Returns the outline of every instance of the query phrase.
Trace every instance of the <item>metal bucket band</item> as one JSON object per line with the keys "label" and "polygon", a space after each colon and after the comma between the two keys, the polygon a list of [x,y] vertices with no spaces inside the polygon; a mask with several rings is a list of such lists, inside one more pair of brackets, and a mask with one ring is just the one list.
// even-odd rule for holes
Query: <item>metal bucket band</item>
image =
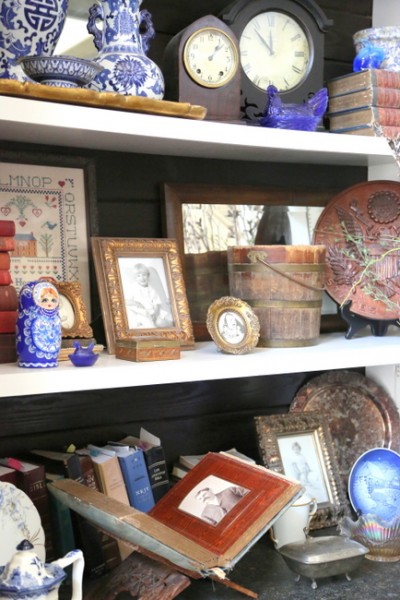
{"label": "metal bucket band", "polygon": [[[284,274],[285,271],[292,272],[323,272],[325,267],[324,263],[273,263],[273,266],[278,270],[283,271],[279,274]],[[264,264],[258,263],[236,263],[227,265],[229,270],[237,272],[246,272],[250,271],[257,272],[265,272],[265,268]]]}
{"label": "metal bucket band", "polygon": [[243,299],[254,308],[287,308],[310,309],[320,309],[322,305],[322,299],[318,300],[308,301],[295,301],[279,300],[271,301],[265,300]]}

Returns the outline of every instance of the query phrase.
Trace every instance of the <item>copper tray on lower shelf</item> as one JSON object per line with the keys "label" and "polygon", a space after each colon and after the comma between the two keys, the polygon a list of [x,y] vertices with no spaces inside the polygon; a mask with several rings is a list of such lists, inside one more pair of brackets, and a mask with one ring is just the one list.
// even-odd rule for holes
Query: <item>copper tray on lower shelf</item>
{"label": "copper tray on lower shelf", "polygon": [[349,473],[356,460],[367,450],[377,447],[390,448],[398,452],[400,448],[400,417],[395,403],[382,387],[378,385],[371,379],[359,373],[343,370],[328,372],[313,378],[299,389],[290,406],[290,412],[304,412],[313,411],[325,416],[329,426],[343,484],[347,490]]}
{"label": "copper tray on lower shelf", "polygon": [[5,79],[0,79],[0,95],[4,95],[62,103],[143,113],[156,115],[169,116],[201,120],[205,118],[207,111],[205,107],[188,103],[159,100],[136,96],[127,96],[111,92],[99,92],[83,88],[60,88],[42,84]]}

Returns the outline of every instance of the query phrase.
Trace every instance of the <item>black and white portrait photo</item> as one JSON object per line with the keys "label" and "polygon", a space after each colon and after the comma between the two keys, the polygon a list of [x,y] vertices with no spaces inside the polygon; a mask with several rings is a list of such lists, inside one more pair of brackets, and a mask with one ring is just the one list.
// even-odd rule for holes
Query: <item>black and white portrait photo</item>
{"label": "black and white portrait photo", "polygon": [[218,320],[218,329],[219,333],[223,340],[229,343],[233,344],[237,344],[243,341],[245,334],[245,324],[242,317],[238,314],[233,311],[226,311],[221,314]]}
{"label": "black and white portrait photo", "polygon": [[309,495],[317,500],[317,503],[329,502],[330,499],[326,482],[326,478],[317,449],[315,445],[315,439],[313,435],[305,433],[300,435],[283,437],[278,437],[278,444],[281,456],[285,474],[290,477],[297,480],[302,484]]}
{"label": "black and white portrait photo", "polygon": [[173,327],[174,323],[164,266],[162,258],[151,258],[119,257],[118,262],[128,325],[128,329],[146,329],[169,328]]}
{"label": "black and white portrait photo", "polygon": [[212,525],[217,525],[249,491],[247,488],[235,484],[210,474],[191,490],[181,503],[179,509]]}

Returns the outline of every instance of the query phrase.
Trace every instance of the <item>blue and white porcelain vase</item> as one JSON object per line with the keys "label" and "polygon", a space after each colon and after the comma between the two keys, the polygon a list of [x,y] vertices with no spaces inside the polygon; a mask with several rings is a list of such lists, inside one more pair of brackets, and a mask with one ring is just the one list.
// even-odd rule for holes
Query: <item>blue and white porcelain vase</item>
{"label": "blue and white porcelain vase", "polygon": [[69,0],[0,0],[0,77],[24,81],[29,79],[23,72],[18,62],[20,58],[29,55],[40,55],[51,56],[55,49],[65,23]]}
{"label": "blue and white porcelain vase", "polygon": [[[93,59],[103,66],[103,71],[87,86],[97,91],[107,91],[126,95],[141,96],[156,99],[162,99],[164,94],[164,79],[160,69],[146,54],[155,33],[150,13],[146,10],[140,11],[141,0],[100,0],[98,4],[94,4],[89,10],[87,29],[94,37],[94,44],[100,53]],[[99,20],[103,22],[103,28],[98,27]]]}
{"label": "blue and white porcelain vase", "polygon": [[19,367],[35,368],[54,367],[58,366],[58,357],[61,346],[61,319],[59,313],[59,295],[56,287],[50,282],[46,280],[40,280],[27,283],[20,289],[16,333],[16,348]]}

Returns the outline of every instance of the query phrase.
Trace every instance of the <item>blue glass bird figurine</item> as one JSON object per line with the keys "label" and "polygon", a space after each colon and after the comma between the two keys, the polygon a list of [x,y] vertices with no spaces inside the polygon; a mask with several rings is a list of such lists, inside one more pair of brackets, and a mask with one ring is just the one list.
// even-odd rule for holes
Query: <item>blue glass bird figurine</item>
{"label": "blue glass bird figurine", "polygon": [[328,93],[327,88],[322,88],[313,95],[306,101],[302,103],[283,103],[275,86],[271,85],[267,89],[267,100],[265,109],[262,116],[259,121],[260,125],[264,127],[311,131],[315,131],[327,109],[328,103]]}

